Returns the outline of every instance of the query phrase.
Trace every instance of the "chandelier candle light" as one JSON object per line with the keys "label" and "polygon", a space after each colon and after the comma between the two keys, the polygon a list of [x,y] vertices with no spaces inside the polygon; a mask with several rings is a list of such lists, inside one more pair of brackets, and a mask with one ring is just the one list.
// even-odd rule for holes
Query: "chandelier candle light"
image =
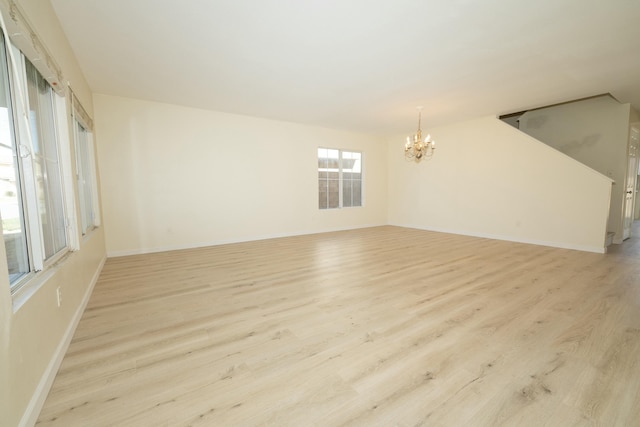
{"label": "chandelier candle light", "polygon": [[412,136],[413,137],[408,136],[404,149],[405,153],[405,158],[408,160],[413,160],[417,163],[424,158],[430,159],[433,156],[435,148],[435,141],[432,140],[430,134],[427,135],[423,141],[421,127],[421,114],[423,107],[417,107],[419,113],[418,128],[417,133]]}

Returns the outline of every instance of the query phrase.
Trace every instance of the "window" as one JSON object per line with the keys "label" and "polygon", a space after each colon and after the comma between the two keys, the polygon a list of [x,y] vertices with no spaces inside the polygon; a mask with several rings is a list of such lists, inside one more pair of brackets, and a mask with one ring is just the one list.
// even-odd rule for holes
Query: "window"
{"label": "window", "polygon": [[14,284],[30,270],[29,254],[27,248],[27,240],[21,183],[14,129],[14,118],[9,83],[8,67],[4,39],[0,35],[0,187],[0,215],[2,219],[2,228],[11,284]]}
{"label": "window", "polygon": [[74,129],[76,149],[76,175],[80,208],[81,220],[81,231],[84,236],[97,225],[97,216],[95,186],[95,169],[93,143],[92,136],[85,125],[76,117],[74,117]]}
{"label": "window", "polygon": [[56,131],[53,92],[50,86],[30,62],[25,59],[25,68],[27,80],[29,119],[31,128],[32,150],[31,156],[36,187],[37,206],[42,234],[44,251],[44,259],[48,259],[67,246],[62,181]]}
{"label": "window", "polygon": [[[0,212],[12,293],[23,287],[28,273],[41,270],[48,264],[54,262],[64,253],[68,246],[62,171],[57,128],[57,107],[56,96],[49,84],[35,67],[15,48],[0,35]],[[16,64],[8,62],[8,49],[12,49]],[[22,92],[13,88],[18,85],[22,87]],[[20,98],[18,93],[24,93],[24,99]]]}
{"label": "window", "polygon": [[319,202],[319,209],[329,209],[347,207],[355,207],[362,206],[362,153],[358,152],[352,152],[335,149],[319,148],[318,153]]}

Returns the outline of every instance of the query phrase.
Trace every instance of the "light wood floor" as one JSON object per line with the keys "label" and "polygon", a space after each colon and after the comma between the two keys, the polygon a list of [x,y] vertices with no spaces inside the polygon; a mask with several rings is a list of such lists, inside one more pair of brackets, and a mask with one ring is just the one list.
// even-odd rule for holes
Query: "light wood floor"
{"label": "light wood floor", "polygon": [[128,257],[108,259],[40,416],[39,426],[578,426],[640,426],[640,245],[628,242],[603,255],[399,228],[391,226]]}

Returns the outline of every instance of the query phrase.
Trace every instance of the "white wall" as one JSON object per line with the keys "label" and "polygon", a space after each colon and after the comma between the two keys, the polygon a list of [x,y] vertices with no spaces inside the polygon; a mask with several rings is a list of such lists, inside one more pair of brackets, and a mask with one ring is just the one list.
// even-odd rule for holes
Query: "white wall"
{"label": "white wall", "polygon": [[625,181],[627,165],[627,151],[629,132],[630,104],[621,104],[610,96],[601,96],[580,101],[529,111],[520,118],[520,130],[530,135],[594,169],[614,179],[616,183],[613,187],[608,226],[608,230],[615,232],[614,242],[621,243],[623,234],[623,205],[625,190]]}
{"label": "white wall", "polygon": [[[101,173],[107,249],[110,256],[207,245],[386,224],[387,189],[385,140],[374,136],[138,100],[95,94],[96,127],[99,134],[98,151]],[[318,209],[317,147],[328,147],[362,151],[364,157],[365,207],[322,211]]]}
{"label": "white wall", "polygon": [[600,252],[604,249],[611,180],[532,138],[494,117],[486,117],[453,125],[427,129],[438,143],[435,155],[431,160],[418,164],[404,160],[402,148],[404,139],[401,135],[389,140],[389,222],[395,225],[440,231]]}
{"label": "white wall", "polygon": [[[71,253],[55,267],[40,275],[42,286],[18,309],[14,308],[8,277],[4,244],[0,246],[0,426],[28,425],[34,422],[58,367],[74,328],[106,255],[103,232],[101,228],[94,231],[88,238],[81,241],[80,250]],[[19,2],[39,36],[58,62],[64,74],[86,109],[91,113],[92,101],[90,89],[84,79],[57,19],[48,1],[36,0],[24,0]],[[61,287],[63,298],[61,307],[57,307],[56,287]],[[70,150],[73,156],[73,143]]]}

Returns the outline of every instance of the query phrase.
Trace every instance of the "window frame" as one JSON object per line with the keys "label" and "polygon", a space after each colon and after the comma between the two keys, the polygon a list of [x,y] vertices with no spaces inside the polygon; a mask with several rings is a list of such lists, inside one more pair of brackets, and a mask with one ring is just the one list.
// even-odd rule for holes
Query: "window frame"
{"label": "window frame", "polygon": [[[7,75],[11,119],[9,125],[12,131],[14,156],[16,160],[16,169],[17,189],[20,193],[22,222],[24,229],[28,264],[26,272],[22,272],[14,281],[9,273],[10,292],[15,305],[18,300],[18,306],[37,290],[49,275],[48,271],[67,255],[72,248],[74,230],[69,219],[70,213],[74,212],[74,198],[69,196],[69,180],[67,175],[70,170],[70,156],[68,140],[67,105],[65,97],[60,95],[42,74],[15,45],[10,38],[3,34],[4,49],[0,54],[4,55],[7,67],[6,71]],[[42,129],[39,123],[46,123],[50,137],[47,158],[39,162],[48,161],[59,176],[59,189],[43,198],[42,191],[51,191],[52,187],[42,188],[38,196],[38,185],[44,186],[50,166],[42,169],[41,175],[36,174],[34,156],[39,155],[34,148],[37,144],[44,146],[43,140],[34,141]],[[32,111],[29,95],[38,96],[42,93],[34,94],[27,81],[27,70],[26,61],[30,62],[37,82],[46,84],[45,102],[49,103],[47,121],[34,120],[41,111]],[[61,238],[48,255],[45,247],[43,218],[40,216],[42,203],[51,214],[47,218],[51,227],[56,227]]]}
{"label": "window frame", "polygon": [[[57,94],[30,60],[27,68],[28,59],[22,56],[22,77],[25,90],[23,103],[17,103],[19,114],[29,117],[30,132],[18,133],[18,138],[22,144],[27,139],[30,154],[22,157],[22,162],[29,162],[34,172],[32,176],[25,174],[23,184],[35,193],[36,201],[27,200],[27,209],[32,216],[36,210],[39,215],[46,214],[45,221],[40,215],[37,221],[33,220],[31,224],[38,223],[40,244],[43,265],[61,257],[68,248],[70,242],[68,215],[69,210],[66,204],[65,172],[60,131],[65,120],[60,120],[60,107],[65,107],[57,102]],[[33,94],[27,73],[29,66],[36,77],[35,81],[37,93]],[[39,84],[46,85],[45,103],[41,105]],[[40,261],[35,259],[35,267],[41,271]],[[56,233],[62,231],[62,242],[58,242],[59,237]],[[38,161],[40,165],[41,172],[36,172]],[[36,105],[32,105],[32,96],[35,97]],[[56,178],[58,182],[58,188],[54,187]],[[38,239],[34,235],[34,247]],[[46,231],[51,235],[47,238]]]}
{"label": "window frame", "polygon": [[[22,151],[18,133],[19,124],[18,113],[16,106],[16,97],[14,93],[15,77],[10,56],[13,52],[13,45],[2,33],[0,43],[0,55],[4,55],[3,68],[0,72],[5,73],[2,77],[6,84],[7,98],[7,110],[8,118],[7,123],[10,140],[6,147],[11,149],[13,160],[13,172],[15,180],[18,218],[21,229],[20,243],[22,247],[20,256],[26,264],[23,272],[22,266],[19,272],[12,274],[10,270],[8,271],[10,287],[12,293],[23,285],[34,269],[32,246],[28,213],[26,209],[26,201],[27,195],[24,186],[24,167],[20,159]],[[7,238],[4,231],[4,224],[0,223],[6,253],[7,251]],[[7,265],[11,264],[7,252]]]}
{"label": "window frame", "polygon": [[[318,182],[318,209],[322,211],[349,208],[361,208],[365,206],[364,194],[365,194],[364,174],[365,170],[364,163],[364,155],[363,151],[348,149],[332,148],[321,146],[316,149]],[[320,188],[322,180],[320,163],[321,159],[320,154],[320,150],[335,151],[339,152],[337,160],[338,166],[338,206],[329,206],[328,199],[325,207],[323,207],[320,201]],[[344,159],[343,155],[346,153],[359,155],[360,167],[360,204],[345,206],[344,199],[344,185],[345,181],[344,176],[345,171],[344,166]],[[327,200],[329,197],[329,193],[327,193]]]}
{"label": "window frame", "polygon": [[[97,178],[95,156],[95,148],[93,134],[91,126],[76,109],[81,108],[74,96],[73,102],[72,115],[73,134],[75,153],[75,181],[78,192],[79,218],[79,231],[83,238],[87,236],[100,225],[99,207],[97,203],[98,194],[97,189]],[[84,132],[84,138],[79,137],[79,126]],[[89,218],[89,222],[85,225],[85,218]],[[88,192],[89,200],[87,203],[86,196]],[[88,208],[88,212],[84,211]]]}

